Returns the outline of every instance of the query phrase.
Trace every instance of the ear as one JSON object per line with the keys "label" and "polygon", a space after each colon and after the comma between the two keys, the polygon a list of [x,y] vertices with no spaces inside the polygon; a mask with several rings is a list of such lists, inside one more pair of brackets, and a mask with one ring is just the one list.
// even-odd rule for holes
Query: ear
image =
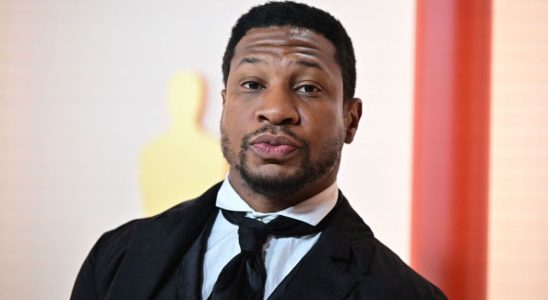
{"label": "ear", "polygon": [[353,140],[357,130],[362,113],[362,101],[358,98],[353,98],[355,99],[348,100],[344,102],[344,112],[345,116],[344,118],[345,124],[345,143],[351,143]]}
{"label": "ear", "polygon": [[223,106],[225,105],[226,99],[226,89],[222,89],[224,90],[221,90],[222,102]]}

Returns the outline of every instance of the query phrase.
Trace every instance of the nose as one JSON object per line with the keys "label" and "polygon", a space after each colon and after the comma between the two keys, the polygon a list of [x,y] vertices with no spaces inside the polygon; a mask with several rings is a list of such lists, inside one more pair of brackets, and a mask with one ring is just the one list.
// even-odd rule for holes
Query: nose
{"label": "nose", "polygon": [[255,113],[257,119],[260,123],[267,122],[274,125],[295,125],[299,123],[300,119],[294,98],[295,96],[289,88],[281,86],[271,86],[261,94],[260,105]]}

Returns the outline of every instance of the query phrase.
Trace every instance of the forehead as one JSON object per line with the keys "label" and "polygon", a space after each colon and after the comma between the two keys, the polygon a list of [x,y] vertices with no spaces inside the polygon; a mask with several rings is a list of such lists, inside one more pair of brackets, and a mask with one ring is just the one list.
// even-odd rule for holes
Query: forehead
{"label": "forehead", "polygon": [[236,45],[234,55],[231,66],[234,67],[234,62],[238,63],[243,57],[261,55],[268,55],[280,58],[287,56],[293,56],[299,59],[312,60],[319,62],[332,69],[341,71],[335,59],[336,48],[331,42],[322,35],[309,29],[290,26],[275,26],[264,28],[254,28],[249,30]]}

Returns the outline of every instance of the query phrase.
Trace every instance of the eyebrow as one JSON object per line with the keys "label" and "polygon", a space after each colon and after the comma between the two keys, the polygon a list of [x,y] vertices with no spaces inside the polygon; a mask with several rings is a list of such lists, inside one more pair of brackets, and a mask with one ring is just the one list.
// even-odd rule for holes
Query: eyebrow
{"label": "eyebrow", "polygon": [[[302,60],[299,60],[295,62],[297,63],[295,64],[305,67],[315,68],[320,70],[324,70],[324,68],[319,63],[315,62]],[[254,64],[266,62],[264,60],[256,57],[243,57],[238,64],[238,66],[248,63],[249,64]]]}
{"label": "eyebrow", "polygon": [[297,64],[305,67],[309,67],[316,68],[320,70],[323,70],[322,66],[318,63],[309,61],[307,61],[300,60],[296,62]]}
{"label": "eyebrow", "polygon": [[238,67],[239,66],[245,63],[254,64],[262,62],[264,62],[264,61],[258,58],[254,57],[245,57],[238,63]]}

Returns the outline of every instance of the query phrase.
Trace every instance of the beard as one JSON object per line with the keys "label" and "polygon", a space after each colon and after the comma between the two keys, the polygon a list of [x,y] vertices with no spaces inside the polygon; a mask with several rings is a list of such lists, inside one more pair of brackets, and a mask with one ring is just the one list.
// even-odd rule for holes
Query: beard
{"label": "beard", "polygon": [[[293,195],[312,183],[324,177],[334,169],[338,167],[344,142],[343,133],[341,133],[337,136],[324,142],[320,147],[319,158],[313,161],[311,159],[311,150],[308,142],[301,138],[285,127],[270,125],[266,125],[251,133],[245,135],[242,139],[239,154],[232,153],[229,146],[231,142],[228,137],[223,128],[221,128],[221,141],[222,151],[224,156],[230,165],[234,167],[240,174],[241,178],[245,181],[254,192],[273,198],[287,197]],[[292,137],[297,140],[303,145],[298,151],[302,151],[302,159],[296,173],[290,175],[284,176],[277,174],[264,174],[249,167],[247,154],[250,146],[249,141],[252,137],[268,131],[273,134],[283,133]]]}

